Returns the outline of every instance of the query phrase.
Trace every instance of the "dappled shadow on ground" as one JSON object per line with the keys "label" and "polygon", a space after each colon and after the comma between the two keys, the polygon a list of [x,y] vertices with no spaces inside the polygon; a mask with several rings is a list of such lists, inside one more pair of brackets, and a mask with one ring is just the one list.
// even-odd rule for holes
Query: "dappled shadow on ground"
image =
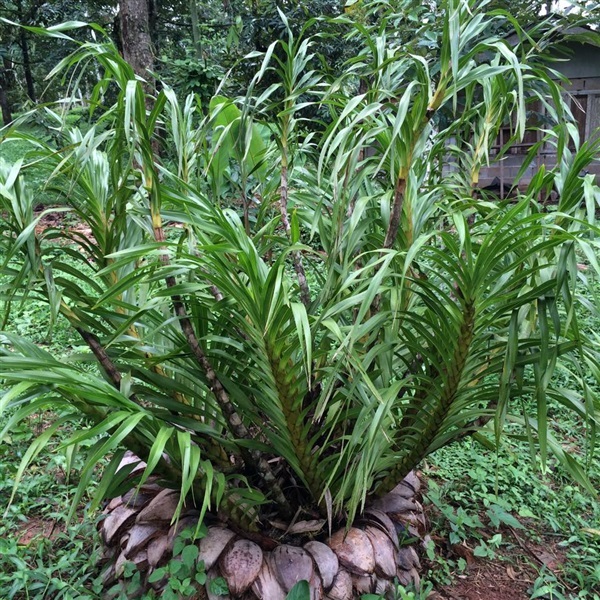
{"label": "dappled shadow on ground", "polygon": [[81,239],[93,240],[90,228],[82,223],[79,219],[72,214],[61,212],[52,212],[49,207],[40,206],[36,206],[35,213],[36,217],[40,215],[45,209],[49,211],[41,217],[36,227],[36,234],[40,234],[52,229],[60,230],[62,233],[66,233],[73,237],[74,241]]}

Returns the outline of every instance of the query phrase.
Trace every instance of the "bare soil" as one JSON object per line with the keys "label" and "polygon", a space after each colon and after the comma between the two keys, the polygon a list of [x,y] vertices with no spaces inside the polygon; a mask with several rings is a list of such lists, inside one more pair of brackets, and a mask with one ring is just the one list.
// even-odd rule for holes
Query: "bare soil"
{"label": "bare soil", "polygon": [[[91,229],[77,220],[71,214],[63,212],[48,212],[39,221],[35,229],[37,234],[53,229],[59,229],[63,231],[67,231],[76,238],[78,237],[86,239],[91,239]],[[35,215],[38,216],[44,210],[48,210],[49,207],[38,206],[35,210]]]}
{"label": "bare soil", "polygon": [[55,539],[61,532],[63,528],[62,524],[55,520],[33,517],[28,519],[28,521],[22,525],[18,535],[18,544],[23,545],[28,545],[35,541],[36,539],[41,538]]}
{"label": "bare soil", "polygon": [[496,561],[483,563],[470,568],[467,574],[458,576],[453,585],[444,587],[433,597],[442,600],[527,600],[531,596],[527,592],[531,587],[536,577],[535,571],[519,566],[513,567]]}
{"label": "bare soil", "polygon": [[453,547],[451,553],[455,559],[464,558],[469,566],[464,573],[456,574],[452,584],[440,587],[431,598],[435,600],[528,600],[535,581],[542,566],[552,572],[560,581],[562,568],[565,558],[553,540],[543,540],[542,544],[534,543],[526,539],[525,535],[510,528],[503,530],[503,535],[509,543],[496,552],[496,559],[490,560],[474,557],[471,549],[463,545]]}

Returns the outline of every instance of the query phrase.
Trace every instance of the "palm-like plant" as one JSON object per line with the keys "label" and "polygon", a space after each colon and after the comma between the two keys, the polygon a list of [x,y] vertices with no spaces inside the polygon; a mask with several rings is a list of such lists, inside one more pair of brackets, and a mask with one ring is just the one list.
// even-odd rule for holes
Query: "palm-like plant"
{"label": "palm-like plant", "polygon": [[[105,73],[90,104],[96,109],[109,86],[116,87],[118,100],[86,131],[63,128],[65,144],[57,150],[31,138],[50,170],[49,183],[89,231],[36,230],[35,200],[26,187],[26,165],[1,166],[0,185],[5,306],[31,298],[47,300],[54,318],[66,318],[88,346],[99,368],[94,372],[74,360],[62,362],[25,340],[3,332],[0,371],[5,388],[0,408],[14,407],[4,431],[41,409],[60,410],[61,419],[41,435],[24,458],[17,480],[65,419],[85,417],[88,424],[63,444],[69,448],[91,439],[74,508],[95,474],[99,458],[109,458],[91,508],[125,490],[133,464],[117,471],[127,448],[147,463],[136,483],[155,473],[180,491],[177,515],[186,501],[220,516],[239,532],[256,533],[268,519],[289,519],[300,512],[348,527],[374,498],[385,495],[430,453],[469,434],[488,444],[499,443],[506,426],[538,445],[543,466],[551,449],[580,483],[590,488],[583,469],[548,432],[548,397],[576,412],[594,440],[597,404],[585,384],[581,396],[552,388],[552,375],[558,362],[572,361],[582,371],[599,372],[596,353],[578,328],[575,308],[578,248],[593,260],[597,187],[578,174],[598,149],[584,144],[573,154],[566,144],[568,114],[558,87],[525,44],[514,49],[487,33],[494,18],[475,13],[466,2],[447,2],[438,56],[410,54],[390,36],[396,15],[383,15],[377,32],[358,24],[355,34],[363,47],[342,78],[332,83],[310,69],[311,41],[290,38],[269,49],[248,96],[238,105],[219,96],[206,115],[191,96],[182,106],[167,87],[152,99],[109,43],[83,43],[56,71],[97,60]],[[559,166],[542,172],[511,203],[477,192],[478,175],[501,124],[513,117],[516,139],[524,134],[527,103],[541,97],[556,125],[544,132],[546,143],[557,147]],[[306,104],[319,105],[327,124],[307,131],[301,113]],[[561,195],[556,212],[546,212],[540,203],[554,184]],[[267,71],[280,82],[254,94]]]}

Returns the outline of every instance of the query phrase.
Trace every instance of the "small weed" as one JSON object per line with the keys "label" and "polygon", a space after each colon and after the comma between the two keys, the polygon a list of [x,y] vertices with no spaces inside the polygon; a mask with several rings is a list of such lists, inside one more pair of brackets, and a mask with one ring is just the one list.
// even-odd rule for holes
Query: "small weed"
{"label": "small weed", "polygon": [[[497,561],[514,551],[510,546],[511,531],[520,530],[519,536],[532,543],[546,544],[548,539],[559,540],[556,545],[563,555],[559,578],[550,570],[542,570],[530,592],[533,598],[548,598],[571,600],[577,598],[597,599],[592,590],[600,590],[600,533],[596,528],[600,518],[600,507],[596,501],[565,478],[558,467],[552,463],[545,477],[540,475],[538,467],[527,459],[527,447],[517,442],[506,443],[496,454],[484,449],[471,440],[442,450],[432,457],[425,469],[427,484],[426,500],[431,506],[430,515],[435,536],[447,539],[450,546],[465,543],[470,546],[475,557]],[[440,555],[440,546],[434,550],[432,545],[428,550],[432,576],[439,585],[447,585],[452,576],[466,568],[466,562],[452,553],[447,557]],[[576,444],[585,442],[576,422],[570,422],[556,407],[557,419]],[[591,461],[588,473],[592,481],[600,482],[600,457],[596,456]]]}
{"label": "small weed", "polygon": [[[395,600],[426,600],[434,589],[433,583],[427,581],[423,581],[418,589],[411,585],[406,587],[396,582],[393,589],[391,596],[385,596]],[[361,596],[361,600],[384,600],[384,597],[378,594],[365,594]]]}
{"label": "small weed", "polygon": [[7,600],[19,600],[23,598],[34,600],[62,599],[93,600],[99,597],[92,591],[93,581],[96,576],[101,552],[98,537],[93,523],[88,521],[67,527],[57,534],[42,538],[43,532],[26,543],[21,542],[18,531],[25,526],[24,521],[14,519],[15,514],[9,517],[0,528],[0,597]]}
{"label": "small weed", "polygon": [[[5,600],[95,600],[100,598],[94,590],[94,580],[98,576],[101,547],[94,520],[80,514],[77,522],[66,523],[66,515],[77,482],[66,471],[66,456],[57,450],[58,440],[32,463],[26,475],[21,481],[12,502],[9,506],[19,462],[33,438],[43,431],[53,416],[41,413],[12,430],[10,436],[5,436],[0,444],[0,506],[4,512],[0,525],[0,599]],[[60,435],[67,437],[72,432],[65,428]],[[9,415],[4,415],[0,424],[1,428]]]}
{"label": "small weed", "polygon": [[[149,600],[160,597],[164,600],[183,600],[189,598],[196,597],[198,593],[198,586],[206,585],[207,577],[203,561],[198,561],[199,549],[194,540],[202,536],[207,532],[204,527],[196,538],[194,529],[187,529],[181,532],[173,544],[173,556],[166,565],[156,569],[148,578],[147,582],[151,584],[160,584],[164,586],[159,595],[152,591],[140,596],[144,588],[144,581],[141,574],[137,569],[134,563],[129,562],[125,563],[121,581],[111,588],[108,592],[109,596],[115,600],[127,600],[132,597],[140,597],[144,600]],[[216,595],[227,595],[229,592],[225,581],[224,593],[219,592],[221,581],[213,580],[211,584],[211,592]]]}
{"label": "small weed", "polygon": [[487,542],[483,540],[479,541],[479,545],[474,548],[474,556],[485,558],[492,559],[496,558],[496,552],[500,546],[502,542],[502,534],[496,534]]}

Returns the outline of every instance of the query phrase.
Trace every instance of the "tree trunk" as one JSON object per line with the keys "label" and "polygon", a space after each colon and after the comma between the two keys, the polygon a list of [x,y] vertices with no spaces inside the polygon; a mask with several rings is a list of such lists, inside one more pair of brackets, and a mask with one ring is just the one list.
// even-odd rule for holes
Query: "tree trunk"
{"label": "tree trunk", "polygon": [[126,61],[130,63],[136,74],[148,82],[146,86],[146,92],[151,92],[154,87],[153,78],[151,74],[153,67],[153,55],[150,34],[149,11],[149,0],[120,0],[120,24],[123,55]]}
{"label": "tree trunk", "polygon": [[199,61],[202,57],[202,43],[200,39],[200,19],[198,15],[198,7],[197,0],[190,0],[190,15],[192,23],[192,37],[194,41],[194,55]]}
{"label": "tree trunk", "polygon": [[199,27],[199,17],[198,13],[197,0],[190,0],[190,12],[192,28],[192,33],[194,50],[194,54],[196,59],[200,60],[202,55],[201,46],[200,34]]}
{"label": "tree trunk", "polygon": [[0,106],[2,117],[3,125],[9,125],[12,121],[12,115],[5,88],[2,81],[0,84]]}
{"label": "tree trunk", "polygon": [[[28,40],[27,39],[26,30],[21,27],[19,30],[19,45],[21,49],[22,55],[24,72],[28,96],[32,102],[36,102],[36,97],[33,77],[31,69],[31,62],[29,52]],[[17,2],[17,16],[20,23],[24,24],[28,24],[29,19],[25,19],[23,14],[21,1]]]}
{"label": "tree trunk", "polygon": [[158,29],[159,19],[159,12],[158,0],[148,0],[149,21],[149,31],[150,39],[154,52],[154,56],[160,56],[160,37]]}
{"label": "tree trunk", "polygon": [[11,86],[10,85],[11,81],[10,62],[6,57],[3,58],[2,66],[0,68],[0,108],[2,116],[3,125],[9,125],[12,121],[12,113],[10,103],[8,97],[8,92]]}
{"label": "tree trunk", "polygon": [[[136,75],[144,79],[143,90],[144,88],[146,109],[150,111],[153,104],[153,97],[156,92],[157,83],[152,73],[154,66],[154,59],[151,34],[151,27],[156,28],[156,6],[152,0],[121,0],[119,13],[120,19],[120,34],[123,57],[132,67]],[[152,147],[155,155],[160,156],[159,139],[155,136],[152,140]]]}

